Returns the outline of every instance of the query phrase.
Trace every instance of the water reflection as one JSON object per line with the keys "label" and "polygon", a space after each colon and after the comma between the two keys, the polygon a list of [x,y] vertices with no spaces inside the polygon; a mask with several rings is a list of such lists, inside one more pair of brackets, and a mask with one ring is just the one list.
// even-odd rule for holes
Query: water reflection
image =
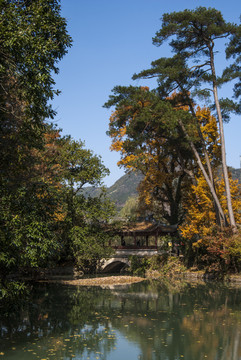
{"label": "water reflection", "polygon": [[96,288],[59,286],[51,284],[39,285],[35,287],[31,296],[31,300],[22,305],[18,311],[10,313],[4,309],[1,319],[1,330],[0,353],[4,359],[104,359],[117,360],[121,359],[164,360],[199,360],[203,359],[218,360],[241,360],[241,288],[233,289],[223,285],[205,284],[194,285],[186,283],[177,283],[167,284],[156,281],[146,282],[125,287],[117,287],[112,290]]}

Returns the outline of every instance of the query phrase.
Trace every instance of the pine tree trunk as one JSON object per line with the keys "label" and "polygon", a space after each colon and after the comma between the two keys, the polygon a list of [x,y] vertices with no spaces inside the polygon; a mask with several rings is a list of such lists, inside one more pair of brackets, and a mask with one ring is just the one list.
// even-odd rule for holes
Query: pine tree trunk
{"label": "pine tree trunk", "polygon": [[228,226],[227,220],[224,214],[223,210],[221,206],[215,190],[213,184],[208,175],[203,165],[199,155],[194,144],[191,140],[181,120],[179,120],[179,124],[183,131],[186,137],[197,160],[197,163],[207,183],[213,197],[213,198],[215,205],[217,208],[221,218],[221,225],[222,223],[225,227],[229,227]]}
{"label": "pine tree trunk", "polygon": [[[202,147],[204,153],[206,164],[208,171],[210,181],[212,182],[215,193],[216,193],[215,182],[213,176],[212,168],[209,157],[206,147],[205,141],[201,130],[200,125],[195,112],[192,104],[190,100],[188,95],[186,93],[186,99],[191,112],[195,120],[196,125],[199,136],[201,141]],[[222,222],[222,217],[220,213],[219,212],[216,202],[214,200],[214,206],[216,221],[217,225],[221,227],[221,229],[223,225]],[[183,93],[185,93],[184,89],[182,89]],[[227,220],[225,220],[226,225],[227,224]]]}
{"label": "pine tree trunk", "polygon": [[218,96],[217,90],[216,75],[214,64],[214,61],[213,46],[209,46],[210,56],[210,61],[211,69],[213,77],[213,91],[216,108],[218,117],[219,127],[221,145],[222,165],[223,174],[225,186],[227,203],[228,212],[229,216],[230,224],[234,233],[238,232],[237,231],[237,228],[234,216],[232,204],[230,187],[228,175],[227,165],[226,160],[226,156],[225,141],[224,136],[223,123],[220,106]]}

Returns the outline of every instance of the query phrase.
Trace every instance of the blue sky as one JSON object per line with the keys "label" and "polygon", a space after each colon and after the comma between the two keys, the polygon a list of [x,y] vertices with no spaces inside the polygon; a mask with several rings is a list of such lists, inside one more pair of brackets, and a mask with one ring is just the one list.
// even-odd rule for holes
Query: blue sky
{"label": "blue sky", "polygon": [[[107,101],[112,89],[116,85],[141,85],[154,86],[155,81],[132,81],[131,78],[133,74],[149,67],[152,61],[161,57],[170,55],[167,45],[156,47],[152,44],[152,38],[162,25],[160,19],[163,13],[183,10],[187,8],[193,9],[198,6],[213,7],[221,11],[227,21],[238,23],[241,12],[240,0],[211,0],[207,1],[189,0],[184,1],[144,0],[61,0],[62,14],[67,20],[68,30],[73,39],[73,45],[69,52],[59,64],[60,73],[56,77],[56,87],[61,90],[62,94],[54,99],[53,106],[58,112],[55,121],[59,127],[63,129],[63,134],[69,134],[74,138],[83,140],[87,148],[92,149],[94,153],[100,155],[104,163],[111,170],[111,175],[103,180],[108,187],[124,174],[124,170],[118,168],[116,164],[119,159],[119,154],[109,151],[110,140],[106,134],[111,111],[103,108],[103,104]],[[241,143],[241,117],[233,116],[230,123],[225,126],[225,133],[228,165],[236,168],[240,167]],[[220,68],[225,67],[225,58],[218,56]],[[224,96],[231,96],[231,91],[228,87]]]}

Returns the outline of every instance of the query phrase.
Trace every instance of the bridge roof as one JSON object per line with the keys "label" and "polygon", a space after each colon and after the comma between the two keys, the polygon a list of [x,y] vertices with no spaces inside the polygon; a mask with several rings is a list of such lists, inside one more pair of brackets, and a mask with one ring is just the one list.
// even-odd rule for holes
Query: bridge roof
{"label": "bridge roof", "polygon": [[177,228],[177,226],[169,226],[164,224],[149,222],[139,222],[135,223],[123,224],[122,228],[116,231],[119,235],[130,236],[135,236],[133,235],[140,236],[144,236],[148,235],[150,236],[154,235],[158,235],[176,232]]}

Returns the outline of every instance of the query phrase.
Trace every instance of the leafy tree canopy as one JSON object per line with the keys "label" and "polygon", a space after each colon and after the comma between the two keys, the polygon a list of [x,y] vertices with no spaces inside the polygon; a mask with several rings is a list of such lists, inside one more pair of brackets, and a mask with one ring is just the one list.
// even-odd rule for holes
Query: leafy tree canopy
{"label": "leafy tree canopy", "polygon": [[2,100],[7,98],[9,103],[11,92],[15,91],[23,107],[23,113],[35,121],[48,117],[52,117],[55,113],[48,102],[54,95],[59,93],[54,87],[55,83],[53,77],[53,73],[58,73],[58,69],[57,64],[67,52],[68,47],[71,46],[71,38],[68,34],[66,28],[66,21],[60,14],[60,8],[59,1],[55,0],[38,0],[32,1],[20,0],[2,0],[0,4],[0,63],[1,99],[1,110],[16,113],[15,104],[7,103],[4,107]]}

